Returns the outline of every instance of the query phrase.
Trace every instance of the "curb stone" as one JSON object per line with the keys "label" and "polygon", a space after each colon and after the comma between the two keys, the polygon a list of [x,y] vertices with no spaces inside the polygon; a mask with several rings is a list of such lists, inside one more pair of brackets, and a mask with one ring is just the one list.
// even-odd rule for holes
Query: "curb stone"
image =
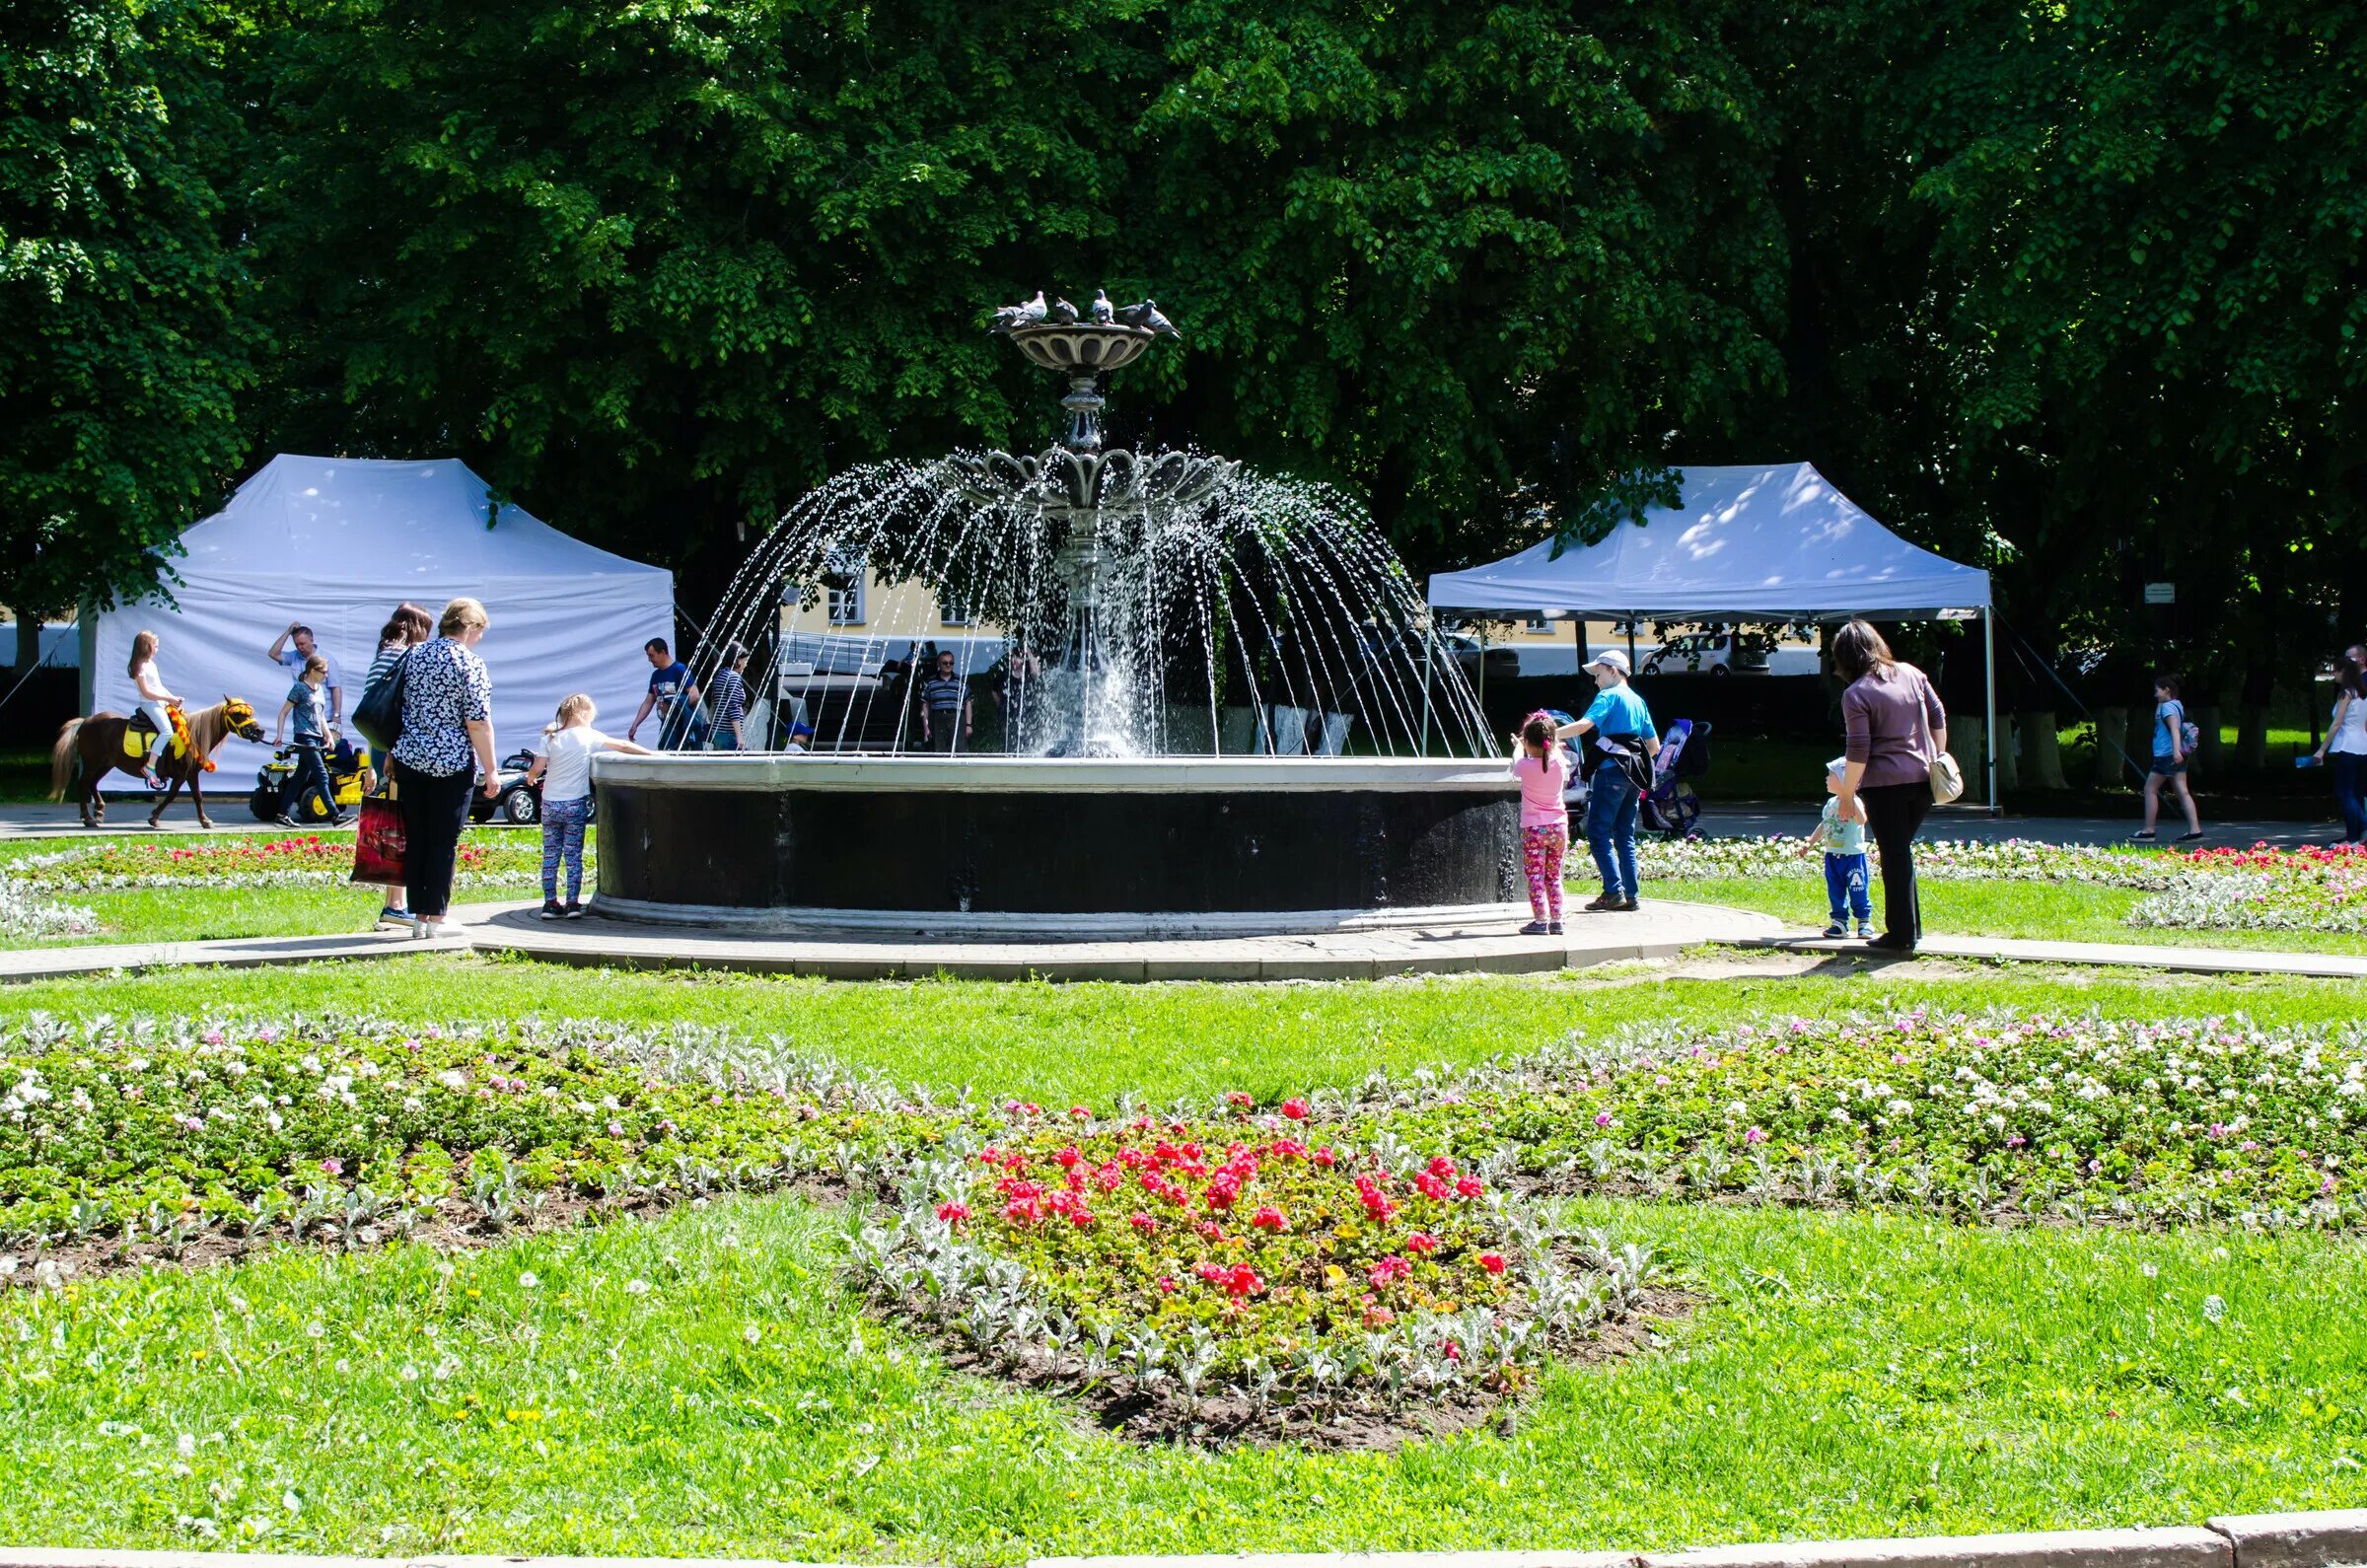
{"label": "curb stone", "polygon": [[2367,1508],[2283,1514],[2219,1516],[2207,1521],[2210,1529],[2226,1536],[2234,1546],[2234,1568],[2314,1568],[2329,1563],[2367,1564]]}
{"label": "curb stone", "polygon": [[[2367,1565],[2367,1509],[2212,1517],[2205,1528],[2123,1529],[1742,1544],[1664,1552],[1526,1551],[1206,1554],[1076,1556],[1032,1559],[1023,1568],[2331,1568],[2335,1565]],[[855,1568],[844,1564],[803,1564],[765,1559],[705,1559],[423,1554],[389,1557],[327,1556],[208,1551],[0,1547],[0,1568]]]}

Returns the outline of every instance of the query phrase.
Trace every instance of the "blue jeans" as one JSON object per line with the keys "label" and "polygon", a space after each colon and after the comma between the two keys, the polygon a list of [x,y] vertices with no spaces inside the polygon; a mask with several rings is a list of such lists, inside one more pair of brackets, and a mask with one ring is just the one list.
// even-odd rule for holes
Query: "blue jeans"
{"label": "blue jeans", "polygon": [[2343,821],[2345,838],[2352,841],[2367,840],[2367,754],[2332,752],[2328,756],[2334,793]]}
{"label": "blue jeans", "polygon": [[1870,868],[1867,854],[1861,851],[1851,855],[1828,853],[1823,857],[1830,925],[1845,925],[1852,914],[1859,925],[1871,925]]}
{"label": "blue jeans", "polygon": [[1639,803],[1635,785],[1616,763],[1606,763],[1592,777],[1584,824],[1589,848],[1603,882],[1605,896],[1629,900],[1637,897],[1637,876],[1635,866],[1635,831]]}
{"label": "blue jeans", "polygon": [[578,903],[583,876],[585,829],[593,798],[587,796],[569,800],[545,800],[542,805],[542,886],[545,902],[557,901],[558,874],[563,864],[566,875],[566,903]]}
{"label": "blue jeans", "polygon": [[299,742],[294,749],[293,768],[286,785],[281,808],[284,815],[300,818],[308,796],[318,794],[324,818],[333,820],[338,812],[321,745]]}

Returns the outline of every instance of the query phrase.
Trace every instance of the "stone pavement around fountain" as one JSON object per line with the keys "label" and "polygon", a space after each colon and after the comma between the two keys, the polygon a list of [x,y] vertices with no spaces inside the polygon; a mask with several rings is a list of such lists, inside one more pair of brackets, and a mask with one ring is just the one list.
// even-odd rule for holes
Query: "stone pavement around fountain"
{"label": "stone pavement around fountain", "polygon": [[[1874,965],[1913,961],[1870,954],[1862,944],[1825,940],[1757,913],[1650,898],[1636,915],[1572,915],[1563,938],[1519,938],[1512,919],[1457,929],[1114,943],[1005,943],[724,936],[614,921],[542,922],[532,903],[466,905],[457,909],[464,929],[450,937],[423,942],[400,932],[68,947],[0,952],[0,983],[181,966],[245,967],[490,951],[596,967],[701,967],[844,978],[947,977],[1145,980],[1331,980],[1457,972],[1542,973],[1631,960],[1672,958],[1706,945],[1804,954]],[[2147,968],[2204,974],[2264,974],[2367,980],[2367,957],[2194,947],[2041,942],[1935,935],[1928,938],[1916,958]]]}

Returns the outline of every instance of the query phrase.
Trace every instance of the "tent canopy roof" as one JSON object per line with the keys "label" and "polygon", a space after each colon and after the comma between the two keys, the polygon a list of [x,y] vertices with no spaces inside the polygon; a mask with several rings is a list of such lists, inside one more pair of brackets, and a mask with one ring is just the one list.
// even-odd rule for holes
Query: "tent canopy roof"
{"label": "tent canopy roof", "polygon": [[668,579],[666,570],[603,550],[551,528],[512,503],[493,507],[489,486],[461,460],[400,461],[336,459],[282,454],[273,458],[240,487],[222,512],[184,531],[179,573],[186,581],[290,579],[371,585],[373,597],[405,596],[413,583],[441,594],[455,584],[484,584],[482,598],[537,579],[563,579],[581,589],[587,579]]}
{"label": "tent canopy roof", "polygon": [[1568,549],[1555,559],[1550,538],[1496,563],[1431,577],[1427,602],[1443,611],[1626,619],[1844,619],[1856,616],[1903,617],[1985,610],[1991,606],[1988,572],[1950,561],[1897,536],[1840,493],[1807,462],[1776,465],[1690,466],[1680,469],[1680,505],[1647,510],[1640,526],[1620,525],[1596,545]]}

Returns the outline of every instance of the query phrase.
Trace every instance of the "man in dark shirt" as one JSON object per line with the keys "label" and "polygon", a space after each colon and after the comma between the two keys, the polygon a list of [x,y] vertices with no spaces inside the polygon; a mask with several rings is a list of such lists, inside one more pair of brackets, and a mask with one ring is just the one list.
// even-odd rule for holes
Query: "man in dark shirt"
{"label": "man in dark shirt", "polygon": [[686,666],[674,658],[665,639],[652,637],[645,645],[645,653],[653,672],[643,700],[627,732],[627,741],[636,740],[638,728],[657,708],[661,725],[658,749],[678,749],[697,742],[692,730],[699,694]]}
{"label": "man in dark shirt", "polygon": [[957,739],[968,740],[972,732],[972,705],[965,682],[956,674],[956,656],[948,650],[939,652],[933,672],[921,687],[924,744],[932,750],[950,754],[957,750]]}

